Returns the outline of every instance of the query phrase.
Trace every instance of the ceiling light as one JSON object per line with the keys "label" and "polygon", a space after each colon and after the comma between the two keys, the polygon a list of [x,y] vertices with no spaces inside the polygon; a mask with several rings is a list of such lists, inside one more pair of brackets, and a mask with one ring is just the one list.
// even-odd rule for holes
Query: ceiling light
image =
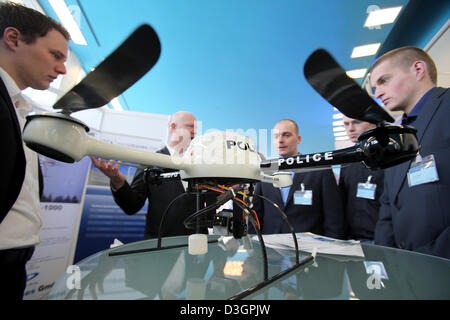
{"label": "ceiling light", "polygon": [[343,126],[339,126],[337,127],[333,127],[333,132],[338,132],[345,131],[345,128]]}
{"label": "ceiling light", "polygon": [[370,12],[364,25],[364,27],[369,27],[380,26],[378,25],[393,23],[402,9],[402,5],[398,7],[388,8],[384,9],[376,10]]}
{"label": "ceiling light", "polygon": [[66,4],[65,4],[64,0],[49,0],[49,2],[53,8],[57,15],[60,21],[63,25],[69,32],[73,42],[80,45],[88,45],[78,25]]}
{"label": "ceiling light", "polygon": [[239,277],[242,275],[243,269],[243,261],[230,261],[230,260],[226,262],[226,263],[223,270],[224,275]]}
{"label": "ceiling light", "polygon": [[110,102],[110,103],[113,107],[114,110],[119,111],[123,111],[123,108],[119,101],[117,97],[113,99]]}
{"label": "ceiling light", "polygon": [[333,114],[333,119],[342,119],[343,118],[343,114],[341,113],[336,113],[338,114]]}
{"label": "ceiling light", "polygon": [[352,52],[351,57],[352,58],[356,58],[368,56],[375,55],[379,48],[381,44],[382,43],[375,43],[373,44],[363,45],[355,47]]}
{"label": "ceiling light", "polygon": [[335,137],[335,141],[342,141],[349,140],[348,136],[344,136],[340,137]]}
{"label": "ceiling light", "polygon": [[335,132],[334,135],[336,137],[348,137],[346,132]]}
{"label": "ceiling light", "polygon": [[362,68],[364,69],[358,69],[350,70],[346,72],[348,76],[355,79],[359,78],[363,78],[367,71],[367,68]]}
{"label": "ceiling light", "polygon": [[344,121],[342,120],[336,120],[338,121],[333,121],[332,124],[334,126],[342,126],[344,125]]}

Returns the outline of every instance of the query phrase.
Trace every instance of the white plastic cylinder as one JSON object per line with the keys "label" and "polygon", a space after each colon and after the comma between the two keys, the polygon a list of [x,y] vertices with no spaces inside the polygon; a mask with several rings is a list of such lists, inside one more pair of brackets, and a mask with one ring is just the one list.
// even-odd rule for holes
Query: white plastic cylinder
{"label": "white plastic cylinder", "polygon": [[208,252],[208,246],[207,235],[203,234],[193,234],[188,237],[188,250],[189,254],[194,255],[199,255],[204,254]]}

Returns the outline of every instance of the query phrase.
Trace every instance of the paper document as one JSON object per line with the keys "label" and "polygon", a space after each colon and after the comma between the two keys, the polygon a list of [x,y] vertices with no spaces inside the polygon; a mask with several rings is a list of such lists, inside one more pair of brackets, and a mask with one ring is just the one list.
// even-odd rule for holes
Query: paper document
{"label": "paper document", "polygon": [[[364,254],[360,242],[355,240],[341,240],[327,237],[307,232],[303,233],[296,233],[299,250],[311,253],[315,252],[319,253],[337,255],[364,257]],[[276,249],[291,250],[295,250],[294,240],[292,234],[288,233],[284,234],[279,234],[263,235],[263,239],[266,246]],[[257,241],[257,235],[252,238]]]}

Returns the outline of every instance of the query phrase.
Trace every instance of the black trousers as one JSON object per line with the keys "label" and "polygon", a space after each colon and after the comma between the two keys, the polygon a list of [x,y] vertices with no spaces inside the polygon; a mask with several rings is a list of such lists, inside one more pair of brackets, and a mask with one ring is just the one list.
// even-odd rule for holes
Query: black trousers
{"label": "black trousers", "polygon": [[34,246],[25,248],[15,249],[0,250],[0,301],[18,301],[22,300],[26,285],[27,276],[25,266],[28,260],[32,257],[34,250]]}

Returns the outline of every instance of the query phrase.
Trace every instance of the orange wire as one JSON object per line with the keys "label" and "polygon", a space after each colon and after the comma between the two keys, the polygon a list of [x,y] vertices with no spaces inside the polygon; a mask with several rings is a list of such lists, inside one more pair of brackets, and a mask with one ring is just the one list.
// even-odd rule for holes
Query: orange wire
{"label": "orange wire", "polygon": [[[221,193],[224,193],[225,191],[219,189],[206,185],[201,185],[199,186],[214,191]],[[257,222],[258,230],[261,230],[260,224],[257,213],[253,210],[250,211],[252,211],[256,221]],[[240,202],[246,207],[248,208],[247,204],[245,202],[240,199],[236,197],[234,197],[234,199]],[[222,188],[227,190],[230,189],[222,185],[220,185],[218,186]]]}
{"label": "orange wire", "polygon": [[[258,230],[261,230],[260,223],[257,215],[255,211],[253,210],[251,210],[253,213],[258,226]],[[248,208],[247,204],[240,199],[235,197],[234,199],[242,203],[243,204]]]}
{"label": "orange wire", "polygon": [[225,191],[212,187],[205,185],[198,185],[201,187],[215,191],[220,193],[224,193]]}

